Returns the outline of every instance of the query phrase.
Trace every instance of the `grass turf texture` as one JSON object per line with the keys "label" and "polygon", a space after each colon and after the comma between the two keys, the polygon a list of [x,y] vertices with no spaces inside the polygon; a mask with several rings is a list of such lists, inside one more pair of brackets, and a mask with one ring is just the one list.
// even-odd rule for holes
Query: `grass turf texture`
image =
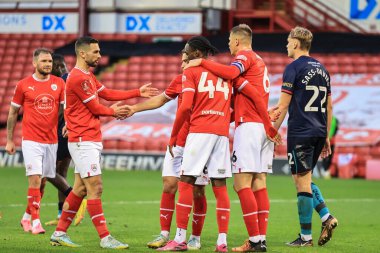
{"label": "grass turf texture", "polygon": [[[320,187],[330,210],[339,219],[339,225],[335,232],[332,240],[322,247],[317,246],[321,223],[317,213],[313,212],[313,228],[314,248],[290,248],[284,243],[294,240],[299,232],[299,227],[296,200],[296,193],[290,176],[270,176],[268,180],[268,189],[271,201],[271,206],[267,239],[268,252],[379,252],[380,206],[380,182],[360,180],[315,180],[316,184]],[[159,234],[159,204],[162,186],[160,172],[144,171],[132,171],[128,172],[114,171],[104,171],[103,176],[104,189],[103,194],[103,207],[109,230],[114,237],[130,245],[129,252],[155,252],[146,247],[146,243],[154,238],[153,235]],[[105,252],[99,246],[99,239],[90,219],[87,213],[84,221],[78,227],[72,226],[67,231],[73,241],[84,247],[76,249],[61,247],[54,247],[49,244],[49,239],[55,228],[44,226],[47,234],[41,235],[34,235],[23,232],[19,223],[26,206],[27,179],[24,175],[24,169],[16,168],[0,168],[0,252]],[[228,182],[231,204],[231,214],[228,241],[229,249],[241,245],[247,236],[237,195],[232,189],[232,178]],[[217,236],[217,228],[215,214],[215,201],[211,186],[207,186],[208,210],[202,237],[202,252],[213,252]],[[43,223],[56,217],[57,213],[57,190],[48,183],[42,200],[41,219]],[[175,215],[172,224],[171,239],[175,233]],[[70,168],[69,175],[69,182],[73,183],[73,172]],[[188,237],[191,230],[189,225]]]}

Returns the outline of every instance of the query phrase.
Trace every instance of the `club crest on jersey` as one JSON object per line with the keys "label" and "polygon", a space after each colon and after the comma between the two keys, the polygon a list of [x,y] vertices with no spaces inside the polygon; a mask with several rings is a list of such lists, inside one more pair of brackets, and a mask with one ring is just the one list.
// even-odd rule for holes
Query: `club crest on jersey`
{"label": "club crest on jersey", "polygon": [[91,94],[90,88],[91,82],[89,80],[85,80],[81,85],[84,92],[89,95]]}
{"label": "club crest on jersey", "polygon": [[52,90],[55,91],[57,90],[57,85],[56,84],[52,84],[51,87]]}
{"label": "club crest on jersey", "polygon": [[35,98],[34,103],[34,107],[36,111],[43,115],[48,115],[52,113],[54,111],[55,107],[55,100],[53,96],[49,94],[41,94]]}
{"label": "club crest on jersey", "polygon": [[91,170],[94,172],[96,172],[97,168],[97,164],[91,164]]}

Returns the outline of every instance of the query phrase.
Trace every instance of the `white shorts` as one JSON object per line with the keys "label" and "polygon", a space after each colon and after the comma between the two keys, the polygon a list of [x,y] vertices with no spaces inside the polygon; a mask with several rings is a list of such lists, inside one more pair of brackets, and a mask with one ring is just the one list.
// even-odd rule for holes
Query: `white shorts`
{"label": "white shorts", "polygon": [[[175,146],[172,150],[174,157],[172,157],[168,149],[167,147],[167,149],[164,160],[162,173],[162,177],[166,177],[170,176],[179,178],[180,176],[180,171],[183,157],[184,149],[183,147],[179,146]],[[207,174],[202,173],[202,175],[196,179],[195,185],[208,185],[209,179]]]}
{"label": "white shorts", "polygon": [[22,150],[26,172],[26,176],[37,175],[41,175],[42,177],[55,178],[56,174],[56,161],[58,144],[48,144],[36,142],[28,140],[22,140]]}
{"label": "white shorts", "polygon": [[209,177],[210,178],[227,178],[232,176],[231,171],[231,166],[229,146],[229,141],[227,137],[204,133],[190,133],[187,137],[186,144],[184,149],[183,162],[181,168],[182,175],[200,177],[205,169]]}
{"label": "white shorts", "polygon": [[274,149],[274,143],[267,139],[266,133],[264,127],[263,123],[247,122],[249,123],[244,123],[238,126],[235,131],[233,146],[232,163],[232,172],[235,173],[247,172],[256,173],[272,173],[272,168]]}
{"label": "white shorts", "polygon": [[82,142],[69,142],[68,145],[69,151],[75,166],[75,173],[79,173],[81,178],[84,178],[92,176],[100,175],[101,173],[100,161],[101,157],[101,153],[103,146],[101,142],[95,142],[86,141]]}

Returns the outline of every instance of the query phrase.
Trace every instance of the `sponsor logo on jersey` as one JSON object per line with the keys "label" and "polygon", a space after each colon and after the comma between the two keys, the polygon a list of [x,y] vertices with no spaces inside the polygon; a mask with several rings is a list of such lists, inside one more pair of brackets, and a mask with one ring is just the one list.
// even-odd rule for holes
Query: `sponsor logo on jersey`
{"label": "sponsor logo on jersey", "polygon": [[35,87],[33,86],[28,86],[28,88],[34,91],[35,89]]}
{"label": "sponsor logo on jersey", "polygon": [[223,169],[219,169],[217,170],[219,174],[225,174],[226,170],[227,169],[221,168]]}
{"label": "sponsor logo on jersey", "polygon": [[55,106],[55,100],[53,96],[49,94],[41,94],[35,98],[34,105],[34,107],[40,114],[45,115],[51,114],[54,110]]}
{"label": "sponsor logo on jersey", "polygon": [[55,91],[56,91],[58,87],[57,86],[56,84],[52,84],[51,87],[52,90]]}
{"label": "sponsor logo on jersey", "polygon": [[186,76],[184,75],[182,75],[182,82],[185,82],[186,80]]}

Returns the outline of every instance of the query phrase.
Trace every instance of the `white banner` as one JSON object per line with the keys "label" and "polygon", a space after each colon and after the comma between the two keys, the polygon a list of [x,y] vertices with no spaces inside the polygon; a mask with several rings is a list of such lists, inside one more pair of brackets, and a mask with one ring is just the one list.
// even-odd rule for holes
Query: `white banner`
{"label": "white banner", "polygon": [[0,13],[0,33],[78,33],[78,13]]}
{"label": "white banner", "polygon": [[202,13],[131,13],[127,14],[107,13],[91,13],[90,18],[89,27],[90,33],[105,33],[109,34],[118,33],[145,34],[151,35],[152,34],[158,34],[162,35],[169,34],[202,34]]}
{"label": "white banner", "polygon": [[[330,7],[337,12],[342,15],[346,18],[360,26],[369,32],[380,32],[380,0],[321,0],[324,4]],[[328,13],[326,14],[331,15],[335,18],[335,15]],[[312,3],[314,1],[309,1]]]}
{"label": "white banner", "polygon": [[122,33],[145,34],[201,34],[202,30],[202,13],[132,13],[129,14],[122,14],[118,16],[118,32]]}

